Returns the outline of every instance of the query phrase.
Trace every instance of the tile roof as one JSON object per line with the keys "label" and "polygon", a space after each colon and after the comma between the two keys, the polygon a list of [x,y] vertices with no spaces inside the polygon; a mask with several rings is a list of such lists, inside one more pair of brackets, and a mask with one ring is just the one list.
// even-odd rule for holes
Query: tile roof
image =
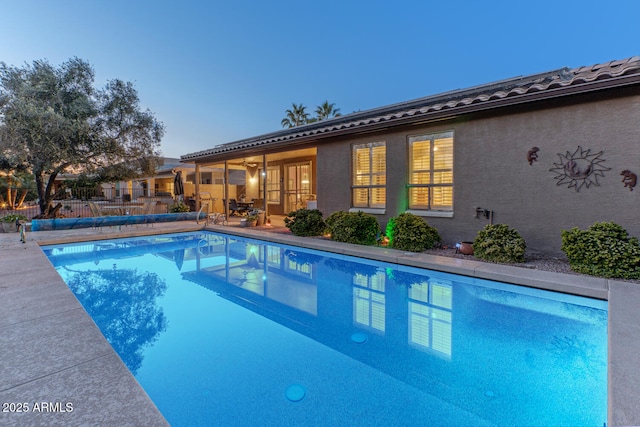
{"label": "tile roof", "polygon": [[542,99],[608,88],[640,83],[640,55],[625,59],[571,69],[564,68],[544,73],[517,77],[461,90],[457,90],[350,114],[331,119],[219,145],[209,149],[181,156],[182,162],[268,145],[290,144],[342,134],[373,129],[379,127],[453,116],[460,114],[522,103]]}

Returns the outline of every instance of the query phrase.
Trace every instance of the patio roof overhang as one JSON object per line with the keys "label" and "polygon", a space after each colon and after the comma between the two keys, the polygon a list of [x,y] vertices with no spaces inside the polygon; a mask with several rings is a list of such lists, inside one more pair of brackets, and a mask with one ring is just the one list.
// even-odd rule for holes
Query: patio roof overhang
{"label": "patio roof overhang", "polygon": [[210,149],[181,156],[181,162],[194,163],[217,162],[248,155],[264,154],[317,144],[330,138],[374,132],[400,126],[426,124],[474,113],[488,111],[608,90],[640,86],[640,55],[628,59],[572,69],[566,68],[524,77],[518,77],[462,90],[458,90],[352,114],[216,146]]}
{"label": "patio roof overhang", "polygon": [[300,141],[284,141],[279,143],[267,144],[263,146],[250,146],[213,154],[201,156],[194,158],[180,160],[184,163],[197,163],[203,165],[208,165],[221,164],[225,161],[231,161],[241,159],[250,162],[255,162],[262,163],[262,155],[267,155],[279,153],[283,153],[283,151],[292,151],[305,150],[313,148],[317,145],[318,139],[310,138],[311,139]]}

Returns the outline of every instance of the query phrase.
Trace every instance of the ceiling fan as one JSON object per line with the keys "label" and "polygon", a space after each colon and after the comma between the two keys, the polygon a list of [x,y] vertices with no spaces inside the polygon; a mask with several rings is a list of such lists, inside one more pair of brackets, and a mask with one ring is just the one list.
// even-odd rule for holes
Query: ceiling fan
{"label": "ceiling fan", "polygon": [[257,165],[257,163],[249,163],[245,161],[247,160],[243,160],[241,164],[244,167],[256,167]]}

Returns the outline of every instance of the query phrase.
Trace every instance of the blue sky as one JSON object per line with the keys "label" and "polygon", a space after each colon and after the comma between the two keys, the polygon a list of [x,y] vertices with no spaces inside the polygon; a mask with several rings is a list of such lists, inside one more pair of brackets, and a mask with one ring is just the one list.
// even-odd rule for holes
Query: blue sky
{"label": "blue sky", "polygon": [[97,87],[110,79],[117,78],[135,83],[143,107],[151,110],[167,126],[161,149],[165,156],[176,157],[227,142],[276,131],[292,102],[305,104],[310,112],[327,99],[345,114],[521,75],[598,63],[640,55],[640,0],[622,0],[606,2],[581,0],[527,2],[517,1],[341,0],[318,2],[299,0],[245,1],[83,0],[0,0],[0,61],[17,66],[44,58],[56,66],[75,55],[94,65]]}

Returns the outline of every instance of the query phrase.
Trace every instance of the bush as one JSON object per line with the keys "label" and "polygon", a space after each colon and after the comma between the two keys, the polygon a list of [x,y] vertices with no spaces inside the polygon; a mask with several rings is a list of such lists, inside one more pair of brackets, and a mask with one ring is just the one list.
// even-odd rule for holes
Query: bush
{"label": "bush", "polygon": [[629,236],[626,230],[619,225],[612,222],[596,222],[586,230],[575,228],[568,230],[563,230],[561,234],[562,242],[562,249],[567,256],[572,269],[577,272],[602,277],[633,279],[640,279],[640,245],[637,238]]}
{"label": "bush", "polygon": [[15,223],[17,219],[18,220],[23,221],[27,221],[28,218],[24,215],[20,214],[10,214],[0,218],[0,222],[9,223]]}
{"label": "bush", "polygon": [[327,227],[327,231],[330,233],[336,222],[345,215],[349,214],[348,213],[344,211],[336,211],[331,214],[325,221]]}
{"label": "bush", "polygon": [[428,224],[422,217],[408,213],[403,213],[398,216],[390,219],[386,227],[386,235],[389,239],[389,246],[396,249],[414,252],[421,252],[427,249],[431,249],[440,241],[440,237],[436,229]]}
{"label": "bush", "polygon": [[526,248],[526,242],[515,229],[510,228],[505,224],[489,224],[482,230],[477,235],[473,243],[474,255],[478,258],[488,261],[496,262],[511,263],[525,262],[524,256]]}
{"label": "bush", "polygon": [[190,207],[184,203],[182,202],[178,202],[170,206],[169,211],[171,213],[175,213],[188,212],[190,211]]}
{"label": "bush", "polygon": [[286,227],[290,229],[293,234],[299,236],[317,236],[324,233],[326,225],[322,218],[322,213],[317,209],[300,209],[296,211],[290,212],[284,220]]}
{"label": "bush", "polygon": [[335,212],[326,220],[330,225],[329,230],[332,239],[336,241],[356,244],[371,245],[375,244],[380,233],[380,227],[377,220],[373,215],[360,212]]}

